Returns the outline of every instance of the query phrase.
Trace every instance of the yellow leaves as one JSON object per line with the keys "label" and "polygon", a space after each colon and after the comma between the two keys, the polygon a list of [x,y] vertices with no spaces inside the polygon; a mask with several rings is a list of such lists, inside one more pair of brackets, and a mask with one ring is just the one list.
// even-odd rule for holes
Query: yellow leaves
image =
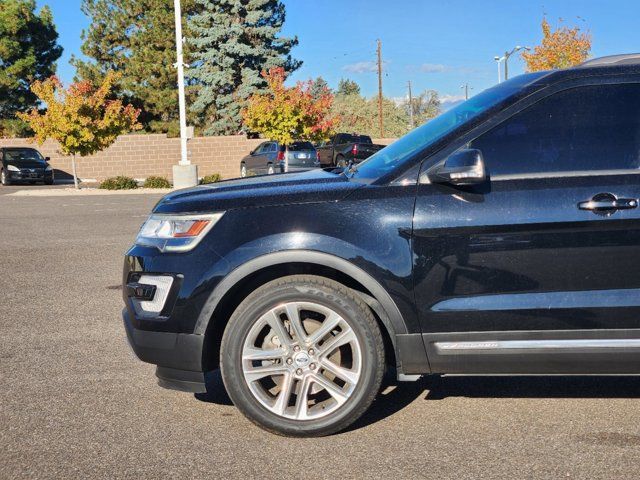
{"label": "yellow leaves", "polygon": [[41,144],[48,138],[56,139],[63,154],[87,156],[101,150],[112,144],[119,135],[143,128],[137,122],[140,112],[130,105],[124,106],[121,101],[111,99],[113,87],[119,77],[111,71],[105,77],[101,85],[96,88],[88,81],[75,82],[66,91],[62,84],[55,76],[41,82],[37,81],[31,86],[32,90],[46,108],[44,112],[34,109],[27,113],[18,113],[19,118],[29,123],[35,134],[36,141]]}
{"label": "yellow leaves", "polygon": [[328,89],[315,97],[311,94],[311,82],[299,83],[294,87],[285,87],[286,74],[283,68],[275,68],[263,73],[269,89],[268,93],[253,95],[249,100],[247,108],[243,112],[244,124],[252,131],[260,133],[265,137],[279,142],[286,145],[296,140],[318,140],[328,137],[331,130],[335,124],[335,118],[331,117],[330,110],[333,103],[333,96]]}
{"label": "yellow leaves", "polygon": [[588,33],[582,33],[578,27],[570,28],[562,26],[553,31],[546,18],[543,18],[541,25],[543,36],[541,44],[535,47],[532,52],[523,52],[522,56],[527,66],[527,71],[531,72],[545,70],[567,68],[577,65],[585,61],[589,54],[591,47],[591,35]]}

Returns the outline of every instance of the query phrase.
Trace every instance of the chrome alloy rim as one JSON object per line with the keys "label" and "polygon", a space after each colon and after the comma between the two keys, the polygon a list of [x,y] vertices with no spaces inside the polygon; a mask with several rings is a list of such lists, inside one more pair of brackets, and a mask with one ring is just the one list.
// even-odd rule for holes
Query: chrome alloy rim
{"label": "chrome alloy rim", "polygon": [[291,302],[279,305],[261,316],[251,328],[244,342],[242,353],[242,368],[244,378],[253,396],[269,411],[283,417],[298,420],[308,420],[324,417],[342,406],[352,395],[361,376],[362,364],[361,348],[355,333],[346,321],[336,312],[324,306],[310,302]]}

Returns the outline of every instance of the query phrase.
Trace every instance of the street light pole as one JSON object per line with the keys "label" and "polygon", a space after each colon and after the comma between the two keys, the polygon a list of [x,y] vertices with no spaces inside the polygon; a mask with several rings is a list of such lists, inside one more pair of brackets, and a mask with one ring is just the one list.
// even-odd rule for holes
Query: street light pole
{"label": "street light pole", "polygon": [[186,102],[185,93],[183,44],[181,4],[180,0],[174,0],[177,62],[174,66],[177,68],[178,82],[179,112],[180,134],[181,155],[179,163],[173,167],[173,184],[174,188],[183,188],[195,186],[198,182],[197,166],[190,163],[188,156],[188,150],[187,143],[188,139],[186,113]]}
{"label": "street light pole", "polygon": [[465,96],[465,100],[468,100],[469,98],[469,92],[470,88],[472,91],[473,87],[469,87],[469,84],[467,83],[466,83],[460,87],[460,88],[464,90]]}
{"label": "street light pole", "polygon": [[187,139],[186,108],[184,73],[183,39],[182,30],[181,0],[174,0],[175,21],[176,39],[177,61],[176,65],[177,69],[178,79],[179,115],[181,143],[181,154],[180,165],[189,165],[190,163],[188,158]]}
{"label": "street light pole", "polygon": [[510,52],[505,52],[504,57],[504,64],[505,80],[509,79],[508,78],[508,60],[510,56],[519,51],[524,49],[524,50],[528,51],[531,49],[528,47],[523,47],[519,45],[515,46]]}
{"label": "street light pole", "polygon": [[500,65],[501,63],[504,59],[504,57],[496,56],[494,58],[497,64],[498,74],[498,84],[501,83],[502,79],[501,69]]}

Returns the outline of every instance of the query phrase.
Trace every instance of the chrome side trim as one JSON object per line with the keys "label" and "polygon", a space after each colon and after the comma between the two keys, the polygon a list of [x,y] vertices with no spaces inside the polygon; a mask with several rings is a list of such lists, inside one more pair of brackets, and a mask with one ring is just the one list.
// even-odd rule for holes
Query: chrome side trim
{"label": "chrome side trim", "polygon": [[515,293],[451,298],[437,303],[431,307],[431,311],[438,312],[471,311],[499,311],[514,310],[592,308],[602,308],[635,307],[640,306],[640,289],[613,289],[609,290],[575,291],[540,292],[532,293]]}
{"label": "chrome side trim", "polygon": [[433,342],[439,354],[458,353],[462,351],[499,351],[503,352],[509,350],[529,350],[533,349],[542,350],[575,349],[599,349],[632,348],[640,348],[640,339],[577,339],[575,340],[564,339],[560,340],[520,340],[461,342]]}

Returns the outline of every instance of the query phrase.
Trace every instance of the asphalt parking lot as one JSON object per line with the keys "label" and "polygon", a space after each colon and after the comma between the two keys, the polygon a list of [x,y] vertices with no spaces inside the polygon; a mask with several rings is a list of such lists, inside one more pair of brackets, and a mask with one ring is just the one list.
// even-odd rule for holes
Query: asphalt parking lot
{"label": "asphalt parking lot", "polygon": [[638,478],[640,463],[640,377],[431,378],[389,389],[375,401],[371,411],[348,432],[322,439],[287,439],[265,433],[244,419],[230,404],[218,375],[211,375],[208,395],[200,396],[164,390],[156,385],[153,366],[138,362],[128,348],[120,319],[121,301],[119,290],[122,256],[158,195],[67,197],[17,197],[6,195],[19,187],[0,188],[0,243],[2,247],[0,282],[0,478],[303,478],[311,480],[330,478],[510,478]]}

